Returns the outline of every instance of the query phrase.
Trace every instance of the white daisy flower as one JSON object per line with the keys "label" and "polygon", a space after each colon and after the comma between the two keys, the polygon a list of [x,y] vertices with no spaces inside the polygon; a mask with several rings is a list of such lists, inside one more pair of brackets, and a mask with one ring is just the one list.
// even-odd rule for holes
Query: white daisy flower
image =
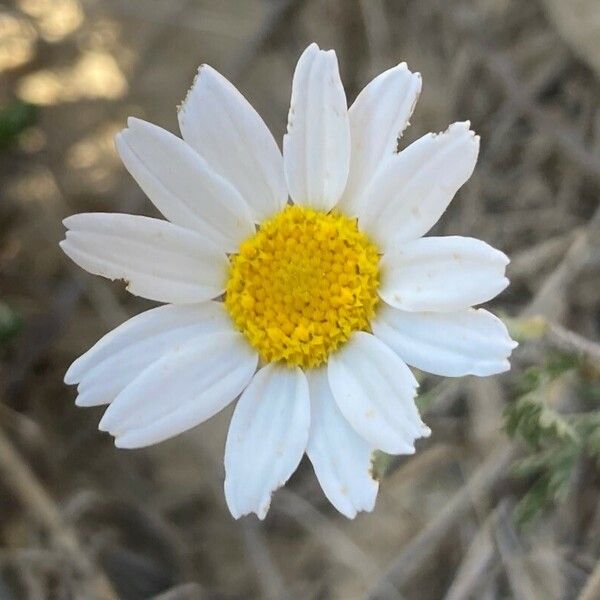
{"label": "white daisy flower", "polygon": [[262,119],[229,81],[207,65],[202,67],[178,114],[183,140],[150,123],[132,117],[115,142],[126,167],[166,220],[123,214],[78,214],[64,220],[68,231],[61,247],[77,264],[93,274],[126,281],[130,293],[167,304],[135,316],[105,336],[69,368],[64,381],[78,385],[78,406],[108,405],[99,428],[112,433],[119,448],[137,448],[160,442],[206,421],[239,396],[225,446],[225,498],[234,518],[253,512],[264,519],[274,490],[285,484],[307,452],[326,496],[348,518],[373,508],[379,484],[371,476],[371,455],[375,448],[391,454],[413,454],[416,439],[430,435],[415,406],[417,382],[407,365],[442,376],[489,375],[509,369],[508,357],[515,345],[502,322],[486,310],[471,308],[494,297],[506,287],[507,256],[481,241],[465,237],[422,237],[434,225],[475,167],[480,142],[466,122],[453,124],[444,134],[427,134],[398,154],[396,141],[407,125],[421,88],[421,78],[402,63],[373,79],[348,110],[335,53],[309,45],[295,69],[287,131],[281,152]]}

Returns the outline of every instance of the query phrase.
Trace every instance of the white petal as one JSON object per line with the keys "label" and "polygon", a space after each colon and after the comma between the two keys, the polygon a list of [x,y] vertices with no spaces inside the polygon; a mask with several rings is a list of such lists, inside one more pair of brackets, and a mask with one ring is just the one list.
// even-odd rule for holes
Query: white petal
{"label": "white petal", "polygon": [[202,65],[193,85],[179,110],[178,117],[183,139],[205,159],[212,168],[235,186],[252,210],[255,221],[260,222],[282,208],[287,200],[287,191],[283,174],[283,164],[281,152],[263,120],[242,95],[229,81],[209,66]]}
{"label": "white petal", "polygon": [[299,368],[291,368],[271,363],[259,371],[241,397],[232,418],[227,438],[225,453],[225,496],[230,510],[234,518],[253,512],[262,520],[269,510],[272,492],[285,484],[297,467],[304,453],[308,439],[310,423],[310,405],[308,385],[305,375]]}
{"label": "white petal", "polygon": [[63,221],[68,230],[65,240],[60,243],[62,249],[74,262],[91,273],[112,279],[121,279],[127,281],[127,289],[133,294],[160,302],[187,303],[203,302],[223,293],[229,264],[225,255],[198,233],[158,219],[133,215],[110,213],[86,213],[71,216]]}
{"label": "white petal", "polygon": [[444,376],[458,376],[471,375],[486,376],[506,371],[510,368],[508,358],[516,344],[510,337],[504,323],[488,311],[481,309],[468,309],[457,312],[442,313],[428,312],[404,312],[385,305],[378,309],[377,317],[371,322],[373,333],[390,347],[408,364],[424,371]]}
{"label": "white petal", "polygon": [[116,446],[126,448],[140,447],[153,444],[178,434],[199,424],[216,414],[241,393],[251,379],[256,369],[258,358],[256,353],[247,343],[241,334],[232,331],[228,333],[219,332],[201,336],[180,347],[176,347],[146,369],[120,393],[106,411],[98,427],[117,437]]}
{"label": "white petal", "polygon": [[358,434],[348,423],[337,406],[331,393],[325,367],[307,371],[311,404],[311,427],[307,451],[325,495],[340,512],[349,518],[354,518],[359,511],[371,511],[374,506],[379,484],[371,477],[373,447],[362,438]]}
{"label": "white petal", "polygon": [[127,169],[150,199],[166,218],[177,225],[195,230],[226,252],[236,252],[240,243],[255,232],[252,213],[239,193],[231,184],[209,167],[206,161],[181,139],[161,128],[139,119],[129,118],[128,127],[116,136],[116,147]]}
{"label": "white petal", "polygon": [[355,430],[374,447],[390,454],[414,454],[414,443],[417,438],[429,436],[430,431],[421,421],[414,399],[418,384],[408,367],[390,348],[372,335],[365,332],[355,332],[346,345],[330,357],[328,365],[328,377],[331,390],[340,410]]}
{"label": "white petal", "polygon": [[436,223],[451,201],[457,191],[470,177],[476,164],[479,148],[479,137],[469,130],[470,122],[452,124],[445,133],[425,135],[400,153],[389,156],[358,201],[360,226],[373,237],[382,249],[389,250],[399,243],[421,237]]}
{"label": "white petal", "polygon": [[384,255],[380,262],[381,284],[378,294],[390,305],[403,310],[414,311],[455,311],[490,300],[507,287],[509,281],[505,276],[505,270],[509,260],[504,254],[480,240],[459,236],[427,237],[409,242]]}
{"label": "white petal", "polygon": [[232,324],[221,302],[208,302],[202,304],[185,306],[167,305],[146,311],[130,319],[100,339],[92,348],[73,363],[65,375],[65,382],[70,384],[79,383],[76,404],[80,406],[91,406],[110,403],[122,389],[140,374],[142,370],[172,349],[194,338],[218,331],[232,331]]}
{"label": "white petal", "polygon": [[372,80],[359,94],[349,110],[349,117],[351,137],[351,159],[347,185],[338,207],[347,214],[357,215],[358,201],[383,161],[397,151],[398,139],[409,124],[409,120],[420,94],[422,81],[419,73],[410,73],[405,62],[382,73]]}
{"label": "white petal", "polygon": [[321,51],[314,42],[307,48],[298,61],[293,80],[291,101],[288,119],[287,133],[284,137],[284,167],[288,188],[294,203],[312,207],[327,212],[336,204],[344,189],[348,175],[350,156],[350,133],[345,93],[339,75],[337,59],[334,51]]}

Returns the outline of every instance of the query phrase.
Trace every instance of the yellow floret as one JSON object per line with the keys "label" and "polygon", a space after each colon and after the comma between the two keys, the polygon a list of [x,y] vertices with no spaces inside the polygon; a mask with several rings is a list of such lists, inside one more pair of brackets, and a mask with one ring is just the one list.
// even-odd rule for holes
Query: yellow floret
{"label": "yellow floret", "polygon": [[258,232],[241,244],[239,253],[231,256],[231,264],[226,291],[225,304],[237,328],[243,333],[265,362],[282,362],[307,368],[315,367],[325,362],[330,354],[348,339],[353,331],[368,330],[378,301],[377,289],[379,281],[379,255],[376,247],[358,228],[355,220],[336,213],[324,213],[298,206],[289,206],[262,225]]}

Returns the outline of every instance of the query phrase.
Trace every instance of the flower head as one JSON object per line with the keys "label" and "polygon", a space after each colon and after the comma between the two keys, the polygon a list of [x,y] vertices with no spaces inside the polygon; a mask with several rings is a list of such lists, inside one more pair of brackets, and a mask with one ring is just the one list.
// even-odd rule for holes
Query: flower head
{"label": "flower head", "polygon": [[347,340],[354,331],[368,330],[378,302],[379,258],[376,246],[358,229],[356,220],[340,214],[326,213],[299,206],[290,206],[264,223],[255,235],[241,245],[239,253],[231,258],[231,266],[226,291],[225,304],[236,326],[245,336],[266,363],[281,362],[306,368],[318,367],[326,362],[329,355]]}
{"label": "flower head", "polygon": [[463,237],[425,237],[475,167],[480,142],[467,123],[454,123],[445,133],[425,136],[398,153],[397,140],[407,125],[421,88],[420,75],[411,73],[404,63],[381,74],[367,85],[348,111],[334,51],[323,52],[313,43],[301,56],[293,78],[292,97],[282,154],[263,121],[233,85],[211,68],[203,65],[178,114],[183,140],[150,123],[131,118],[115,142],[126,167],[166,220],[123,214],[81,214],[66,218],[67,236],[60,246],[77,264],[92,273],[126,281],[129,292],[166,304],[135,316],[104,337],[69,368],[64,381],[78,385],[78,406],[109,405],[99,426],[114,435],[117,447],[136,448],[162,441],[207,420],[239,396],[228,433],[225,451],[225,498],[234,517],[253,512],[264,519],[274,490],[286,483],[306,451],[327,497],[347,517],[373,508],[378,487],[371,475],[371,455],[375,448],[394,454],[413,454],[416,439],[430,435],[415,406],[417,382],[407,365],[443,376],[488,375],[509,369],[508,358],[514,345],[501,321],[485,310],[471,308],[494,297],[507,286],[505,255],[479,240]]}

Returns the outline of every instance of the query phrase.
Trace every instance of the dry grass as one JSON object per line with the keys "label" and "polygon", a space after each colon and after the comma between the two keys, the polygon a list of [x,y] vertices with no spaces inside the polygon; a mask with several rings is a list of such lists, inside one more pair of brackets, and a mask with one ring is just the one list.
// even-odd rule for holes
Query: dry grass
{"label": "dry grass", "polygon": [[[508,477],[509,460],[519,451],[502,431],[502,410],[514,397],[514,385],[526,367],[540,361],[549,347],[574,350],[598,367],[600,238],[600,82],[580,47],[573,51],[561,28],[556,30],[542,0],[323,0],[156,0],[150,3],[110,0],[15,0],[0,10],[0,104],[19,98],[41,104],[39,123],[26,131],[0,162],[0,298],[22,316],[25,326],[0,356],[0,598],[126,599],[259,598],[552,599],[600,599],[599,476],[593,461],[583,459],[564,506],[548,511],[523,531],[515,527],[510,514],[526,485]],[[280,138],[284,130],[293,66],[301,50],[312,40],[337,49],[349,100],[377,72],[403,59],[424,75],[424,91],[403,145],[428,130],[443,130],[452,121],[469,118],[482,138],[481,160],[473,178],[459,194],[436,231],[480,237],[511,255],[511,286],[492,307],[513,316],[541,315],[550,329],[540,339],[520,345],[510,374],[484,380],[423,378],[423,390],[433,390],[426,418],[434,432],[414,457],[392,462],[384,479],[375,512],[346,522],[323,499],[309,464],[303,464],[286,489],[277,494],[266,522],[232,520],[224,505],[222,455],[229,412],[170,442],[135,452],[117,451],[97,427],[100,410],[74,408],[74,393],[61,382],[66,366],[109,328],[150,305],[123,292],[121,286],[81,273],[58,251],[63,216],[89,210],[151,213],[151,207],[117,160],[111,138],[131,113],[176,131],[175,111],[200,62],[210,63],[236,82]],[[557,400],[564,410],[578,402],[568,381]]]}

